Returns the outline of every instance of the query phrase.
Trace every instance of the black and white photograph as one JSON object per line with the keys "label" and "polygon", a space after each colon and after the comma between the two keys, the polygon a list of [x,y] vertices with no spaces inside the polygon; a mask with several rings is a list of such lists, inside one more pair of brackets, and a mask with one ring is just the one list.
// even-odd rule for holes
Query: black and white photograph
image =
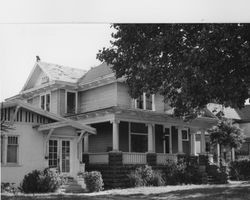
{"label": "black and white photograph", "polygon": [[89,1],[45,0],[1,1],[0,12],[0,85],[1,161],[1,199],[6,200],[65,200],[129,200],[133,199],[158,200],[166,199],[171,200],[250,200],[250,11],[250,3],[244,0],[236,1],[195,0],[185,1],[155,0],[135,1],[95,0]]}

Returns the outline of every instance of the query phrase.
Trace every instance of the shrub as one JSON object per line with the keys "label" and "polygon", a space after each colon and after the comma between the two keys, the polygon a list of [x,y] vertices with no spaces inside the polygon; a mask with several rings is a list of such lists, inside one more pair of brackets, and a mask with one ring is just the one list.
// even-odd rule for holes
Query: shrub
{"label": "shrub", "polygon": [[156,186],[164,185],[165,183],[164,179],[162,177],[162,173],[159,171],[152,170],[152,167],[147,165],[144,166],[136,168],[136,170],[131,172],[128,176],[130,181],[130,186],[132,187],[147,186],[151,185]]}
{"label": "shrub", "polygon": [[89,192],[97,192],[103,190],[103,187],[104,185],[101,173],[97,171],[94,171],[90,172],[84,172],[83,175],[85,182],[87,188]]}
{"label": "shrub", "polygon": [[207,171],[208,175],[213,177],[215,183],[219,184],[223,184],[228,183],[228,166],[225,164],[221,164],[220,166],[214,165],[210,165],[207,167]]}
{"label": "shrub", "polygon": [[1,192],[4,193],[10,193],[17,194],[15,193],[19,192],[19,190],[15,185],[14,183],[1,183]]}
{"label": "shrub", "polygon": [[202,175],[200,171],[199,172],[198,164],[194,162],[188,162],[187,159],[181,159],[177,162],[175,162],[171,160],[168,160],[165,166],[165,180],[167,185],[186,184],[198,184],[202,183]]}
{"label": "shrub", "polygon": [[236,180],[250,180],[250,161],[249,159],[246,159],[242,160],[232,161],[229,166],[230,171],[229,172],[231,179]]}
{"label": "shrub", "polygon": [[20,186],[21,190],[25,193],[41,193],[52,192],[56,191],[62,183],[62,179],[57,172],[51,170],[47,168],[42,171],[40,170],[34,170],[26,175],[25,176]]}

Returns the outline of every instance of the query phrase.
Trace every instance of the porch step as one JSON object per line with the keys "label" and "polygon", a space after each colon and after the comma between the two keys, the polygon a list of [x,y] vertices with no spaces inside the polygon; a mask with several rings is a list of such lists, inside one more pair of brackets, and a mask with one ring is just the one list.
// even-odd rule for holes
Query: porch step
{"label": "porch step", "polygon": [[82,193],[86,192],[86,189],[82,187],[82,186],[78,184],[76,180],[71,177],[69,177],[65,184],[63,184],[60,188],[61,192],[68,193]]}

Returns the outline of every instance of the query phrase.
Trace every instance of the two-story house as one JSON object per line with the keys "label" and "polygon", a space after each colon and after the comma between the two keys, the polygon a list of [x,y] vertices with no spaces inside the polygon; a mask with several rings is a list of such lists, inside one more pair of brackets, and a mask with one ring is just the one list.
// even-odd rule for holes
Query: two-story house
{"label": "two-story house", "polygon": [[58,168],[60,172],[74,177],[81,169],[81,162],[90,167],[94,165],[130,165],[139,164],[164,165],[168,159],[176,160],[178,155],[204,155],[212,151],[208,144],[209,139],[206,129],[216,124],[218,118],[208,109],[204,109],[204,113],[196,119],[186,123],[181,119],[172,117],[171,107],[163,101],[163,97],[158,94],[149,94],[143,93],[140,98],[136,99],[131,98],[123,78],[116,79],[111,67],[104,63],[87,71],[43,62],[38,59],[19,95],[7,99],[1,106],[1,119],[14,125],[15,129],[1,133],[2,143],[1,166],[3,182],[20,182],[25,174],[32,170],[47,167]]}

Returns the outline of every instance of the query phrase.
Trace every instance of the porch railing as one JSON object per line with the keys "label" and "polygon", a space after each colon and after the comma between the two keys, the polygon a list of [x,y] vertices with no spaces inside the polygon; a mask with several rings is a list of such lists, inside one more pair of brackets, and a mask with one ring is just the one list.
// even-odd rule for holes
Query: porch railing
{"label": "porch railing", "polygon": [[169,154],[157,153],[156,158],[157,165],[158,164],[166,164],[167,162],[167,160],[171,160],[177,162],[177,156],[174,154]]}
{"label": "porch railing", "polygon": [[144,153],[137,153],[127,152],[123,152],[123,163],[126,164],[146,164],[147,160],[146,159],[146,154]]}
{"label": "porch railing", "polygon": [[109,156],[108,152],[105,152],[101,153],[89,153],[89,162],[95,164],[108,164],[109,160]]}

